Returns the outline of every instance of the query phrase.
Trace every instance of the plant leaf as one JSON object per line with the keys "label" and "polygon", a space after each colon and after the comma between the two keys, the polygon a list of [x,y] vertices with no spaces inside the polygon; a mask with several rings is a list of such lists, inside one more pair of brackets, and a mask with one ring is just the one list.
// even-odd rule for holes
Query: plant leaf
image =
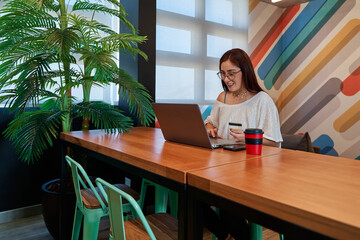
{"label": "plant leaf", "polygon": [[61,121],[65,114],[65,112],[57,110],[48,111],[42,110],[37,110],[30,112],[25,112],[16,116],[16,118],[12,121],[4,132],[4,136],[11,141],[14,146],[15,146],[16,152],[21,160],[27,163],[33,163],[38,160],[44,151],[49,147],[53,145],[53,139],[57,138],[59,134],[59,129],[61,125]]}
{"label": "plant leaf", "polygon": [[145,87],[140,83],[132,77],[125,71],[120,68],[117,72],[116,76],[113,77],[113,82],[120,85],[119,93],[123,100],[125,100],[129,104],[129,108],[131,113],[135,113],[141,124],[148,126],[154,121],[155,115],[152,108],[151,103],[152,99]]}
{"label": "plant leaf", "polygon": [[112,133],[116,130],[120,132],[124,132],[128,131],[128,128],[132,127],[132,122],[131,118],[126,116],[121,113],[123,112],[111,105],[104,102],[98,101],[92,101],[88,102],[84,102],[73,105],[74,114],[83,118],[89,117],[90,122],[94,124],[97,129],[103,129],[107,132]]}

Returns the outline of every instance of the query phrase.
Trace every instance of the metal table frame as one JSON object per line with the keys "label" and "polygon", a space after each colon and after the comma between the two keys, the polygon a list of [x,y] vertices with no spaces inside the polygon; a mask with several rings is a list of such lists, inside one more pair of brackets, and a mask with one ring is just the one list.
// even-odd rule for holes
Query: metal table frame
{"label": "metal table frame", "polygon": [[333,239],[313,231],[294,224],[272,216],[222,197],[189,185],[187,187],[187,218],[188,216],[187,225],[187,239],[202,239],[202,208],[203,210],[202,204],[204,203],[224,209],[244,217],[249,220],[260,225],[278,232],[284,234],[285,239],[297,239],[301,240],[305,239],[310,240]]}

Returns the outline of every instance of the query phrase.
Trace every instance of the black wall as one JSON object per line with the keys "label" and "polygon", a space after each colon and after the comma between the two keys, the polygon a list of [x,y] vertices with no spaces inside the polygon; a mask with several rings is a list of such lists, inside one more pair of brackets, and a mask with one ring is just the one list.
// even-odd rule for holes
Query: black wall
{"label": "black wall", "polygon": [[38,204],[41,202],[41,185],[48,180],[53,179],[59,176],[58,168],[59,164],[59,156],[60,150],[56,150],[60,146],[56,143],[54,149],[53,147],[51,155],[49,150],[38,162],[29,165],[20,161],[15,154],[15,149],[8,140],[4,139],[3,132],[6,128],[8,123],[12,120],[13,115],[9,114],[8,110],[1,108],[0,111],[0,212],[17,208]]}
{"label": "black wall", "polygon": [[[139,45],[139,48],[146,53],[148,57],[147,61],[141,57],[134,59],[133,57],[126,54],[120,54],[120,67],[124,69],[146,87],[153,100],[155,100],[155,77],[156,55],[156,0],[127,0],[122,2],[128,14],[128,19],[139,31],[139,35],[147,36],[147,40],[145,44]],[[126,27],[121,25],[120,28],[121,33],[125,33],[130,31]]]}
{"label": "black wall", "polygon": [[144,85],[148,90],[153,100],[155,101],[155,87],[156,53],[156,0],[139,0],[139,31],[141,35],[145,35],[148,39],[146,43],[139,46],[139,48],[147,54],[149,58],[147,62],[142,58],[139,59],[138,64],[139,73],[138,74],[138,81]]}

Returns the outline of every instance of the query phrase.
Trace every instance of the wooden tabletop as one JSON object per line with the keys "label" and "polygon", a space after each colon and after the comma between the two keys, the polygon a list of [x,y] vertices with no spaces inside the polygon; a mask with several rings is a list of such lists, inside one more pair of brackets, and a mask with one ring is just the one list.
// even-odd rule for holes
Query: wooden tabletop
{"label": "wooden tabletop", "polygon": [[337,239],[360,239],[360,161],[356,160],[297,151],[284,152],[275,155],[267,156],[196,171],[188,173],[188,184],[212,193],[218,195],[279,218]]}
{"label": "wooden tabletop", "polygon": [[[107,134],[102,130],[78,131],[61,133],[61,139],[84,147],[143,169],[185,184],[187,172],[246,160],[258,157],[257,155],[249,155],[244,151],[234,152],[221,149],[210,149],[182,144],[165,141],[160,129],[144,127],[134,127],[130,132],[118,134]],[[271,155],[290,150],[286,150],[272,147],[263,146],[263,151],[262,156]]]}

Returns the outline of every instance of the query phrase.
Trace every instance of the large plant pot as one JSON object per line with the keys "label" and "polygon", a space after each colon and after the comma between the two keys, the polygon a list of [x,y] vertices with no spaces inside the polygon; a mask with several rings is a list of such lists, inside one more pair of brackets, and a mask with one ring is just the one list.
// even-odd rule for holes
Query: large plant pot
{"label": "large plant pot", "polygon": [[[56,179],[45,183],[42,186],[42,199],[43,217],[47,228],[50,233],[54,239],[60,239],[59,233],[59,229],[61,204],[61,196],[59,191],[59,187],[55,187],[60,185],[60,179]],[[67,211],[64,211],[65,225],[62,232],[63,239],[71,239],[74,213],[75,209],[76,197],[74,192],[66,192],[64,198],[64,206]],[[51,189],[58,189],[54,190]]]}

